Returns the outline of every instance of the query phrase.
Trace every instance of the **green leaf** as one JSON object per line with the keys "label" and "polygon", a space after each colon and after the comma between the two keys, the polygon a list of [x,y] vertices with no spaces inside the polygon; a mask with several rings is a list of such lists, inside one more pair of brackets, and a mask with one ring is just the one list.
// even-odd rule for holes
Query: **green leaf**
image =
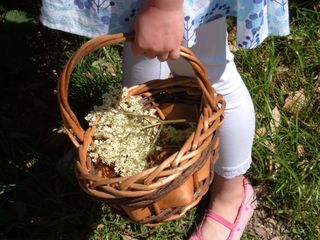
{"label": "green leaf", "polygon": [[5,21],[9,22],[18,23],[28,23],[32,21],[32,18],[28,17],[27,16],[26,12],[25,12],[21,10],[10,10],[12,11],[8,11],[5,16]]}

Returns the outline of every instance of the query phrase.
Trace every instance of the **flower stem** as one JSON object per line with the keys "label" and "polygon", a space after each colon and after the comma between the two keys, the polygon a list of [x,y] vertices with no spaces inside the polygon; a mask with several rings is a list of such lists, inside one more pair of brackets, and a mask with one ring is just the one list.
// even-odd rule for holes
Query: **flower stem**
{"label": "flower stem", "polygon": [[172,124],[176,124],[189,122],[189,121],[185,119],[169,120],[165,120],[157,119],[158,122],[156,123],[147,125],[141,128],[141,130],[148,129],[146,128],[154,127],[159,125],[163,126],[162,125]]}
{"label": "flower stem", "polygon": [[141,130],[143,130],[152,127],[159,126],[157,125],[173,124],[186,123],[193,122],[195,121],[191,121],[186,119],[166,120],[162,120],[157,117],[148,115],[141,114],[137,114],[129,112],[123,112],[123,114],[132,116],[134,117],[149,118],[157,121],[158,122],[142,127]]}

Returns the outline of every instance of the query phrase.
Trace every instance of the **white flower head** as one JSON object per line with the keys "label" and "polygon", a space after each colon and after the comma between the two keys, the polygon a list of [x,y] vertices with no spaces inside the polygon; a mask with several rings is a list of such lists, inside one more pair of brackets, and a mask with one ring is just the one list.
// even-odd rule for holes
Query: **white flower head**
{"label": "white flower head", "polygon": [[148,167],[147,161],[148,157],[155,148],[154,144],[159,127],[147,127],[151,124],[149,120],[145,121],[147,115],[153,119],[157,119],[156,113],[156,109],[145,110],[141,102],[132,96],[128,96],[128,87],[103,94],[103,101],[101,106],[95,106],[93,110],[85,118],[88,122],[90,126],[96,125],[97,127],[92,144],[89,150],[89,155],[95,163],[101,162],[114,167],[115,173],[124,176],[130,176],[138,173],[144,170]]}

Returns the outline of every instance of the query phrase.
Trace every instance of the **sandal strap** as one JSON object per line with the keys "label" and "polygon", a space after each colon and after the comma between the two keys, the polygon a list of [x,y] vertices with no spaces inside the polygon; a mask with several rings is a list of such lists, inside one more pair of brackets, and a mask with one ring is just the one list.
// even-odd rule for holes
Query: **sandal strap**
{"label": "sandal strap", "polygon": [[206,212],[206,215],[212,219],[218,222],[219,223],[220,223],[226,227],[231,230],[234,228],[235,224],[232,223],[223,217],[213,211],[208,209]]}

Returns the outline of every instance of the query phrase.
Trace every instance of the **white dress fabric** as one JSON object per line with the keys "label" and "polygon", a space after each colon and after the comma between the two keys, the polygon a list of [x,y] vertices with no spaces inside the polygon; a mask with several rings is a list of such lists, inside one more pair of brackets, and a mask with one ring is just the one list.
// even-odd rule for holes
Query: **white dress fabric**
{"label": "white dress fabric", "polygon": [[[202,25],[216,20],[222,17],[233,16],[237,18],[237,41],[239,46],[245,48],[250,49],[259,45],[267,36],[272,35],[282,36],[289,34],[288,0],[184,0],[184,27],[185,31],[184,36],[185,44],[189,47],[193,46],[196,42],[196,29]],[[41,22],[48,27],[92,38],[100,35],[117,33],[122,32],[130,32],[134,18],[144,0],[43,0],[41,11]]]}

